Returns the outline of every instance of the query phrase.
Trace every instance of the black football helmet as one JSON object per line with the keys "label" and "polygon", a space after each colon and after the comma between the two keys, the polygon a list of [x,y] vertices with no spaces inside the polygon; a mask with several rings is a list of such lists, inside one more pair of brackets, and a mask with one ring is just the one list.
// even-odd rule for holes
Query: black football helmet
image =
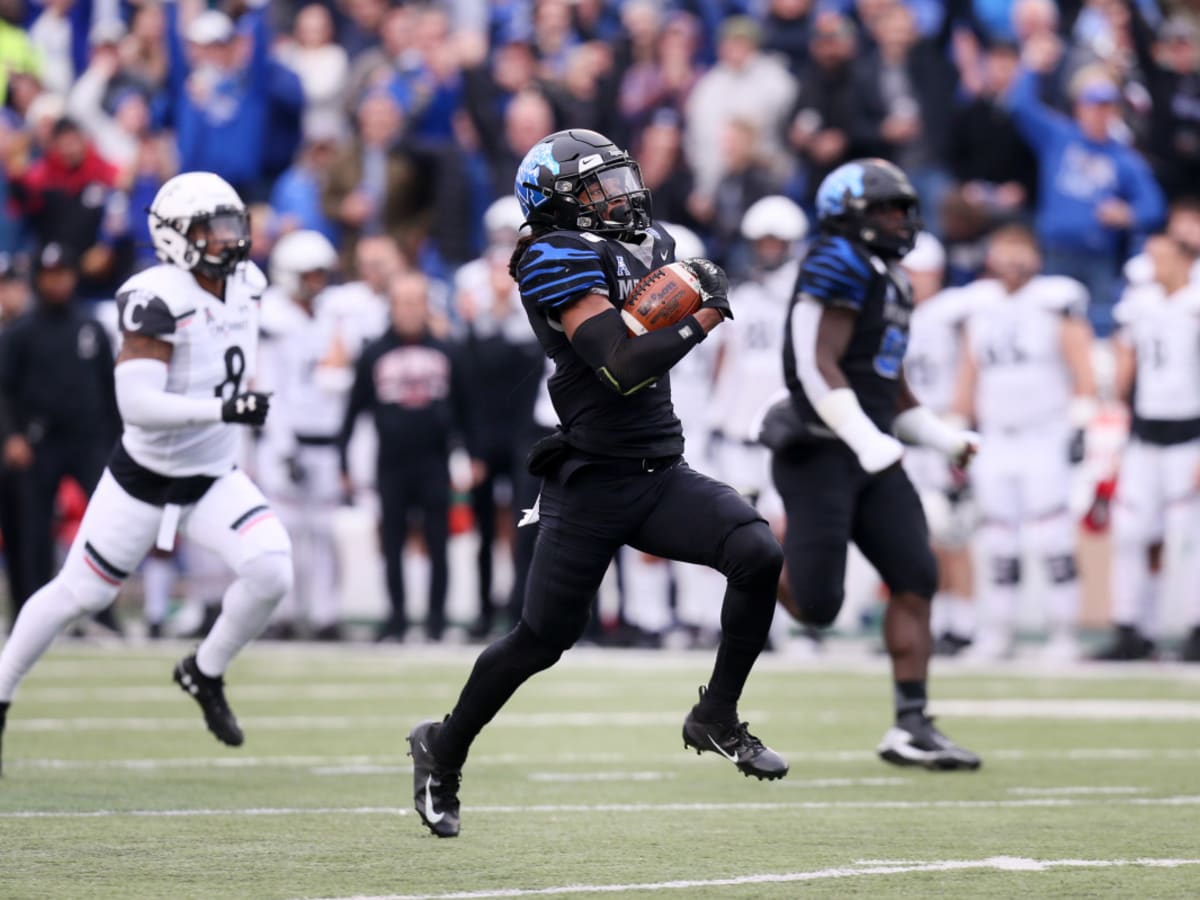
{"label": "black football helmet", "polygon": [[[862,242],[875,253],[887,258],[899,258],[910,252],[923,225],[919,213],[919,200],[915,189],[905,173],[897,166],[885,160],[875,158],[855,160],[838,167],[821,182],[816,195],[817,216],[822,230]],[[898,225],[885,221],[881,213],[890,208],[900,208],[904,213],[903,222]]]}
{"label": "black football helmet", "polygon": [[617,234],[637,232],[650,226],[652,217],[650,195],[643,182],[639,167],[626,151],[598,132],[580,128],[555,132],[540,141],[525,155],[515,178],[515,193],[529,225]]}

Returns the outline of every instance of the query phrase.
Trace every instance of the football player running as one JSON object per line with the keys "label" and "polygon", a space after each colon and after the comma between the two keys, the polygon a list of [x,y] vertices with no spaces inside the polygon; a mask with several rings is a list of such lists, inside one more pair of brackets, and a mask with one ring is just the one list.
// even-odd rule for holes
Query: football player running
{"label": "football player running", "polygon": [[745,774],[773,780],[787,774],[787,762],[750,733],[737,714],[737,702],[770,628],[783,553],[767,525],[733,489],[692,470],[683,459],[683,430],[672,408],[668,371],[730,313],[725,274],[707,259],[690,260],[703,288],[701,309],[675,325],[631,338],[617,310],[639,279],[674,259],[674,240],[652,221],[650,198],[634,159],[603,135],[583,129],[553,133],[531,148],[518,169],[515,186],[529,230],[515,249],[511,265],[530,323],[555,368],[548,385],[561,427],[533,448],[529,469],[543,478],[540,498],[529,518],[541,516],[521,620],[513,630],[481,653],[452,713],[442,722],[424,721],[410,732],[416,811],[438,837],[456,837],[460,826],[458,788],[471,742],[525,680],[554,664],[582,635],[595,593],[614,554],[623,544],[660,557],[709,565],[729,578],[722,611],[723,632],[712,677],[683,724],[684,746],[722,755]]}
{"label": "football player running", "polygon": [[249,257],[248,216],[243,202],[231,186],[213,173],[195,172],[175,176],[160,189],[149,209],[149,230],[161,264],[140,272],[123,285],[116,296],[123,339],[115,370],[116,393],[124,428],[59,574],[27,601],[0,656],[0,728],[19,683],[52,642],[76,617],[105,608],[113,601],[125,579],[155,545],[169,549],[179,526],[190,539],[216,552],[237,575],[224,594],[220,616],[198,649],[175,665],[173,678],[200,706],[209,730],[226,745],[241,746],[244,736],[224,696],[223,675],[234,656],[262,630],[275,606],[293,583],[290,538],[257,488],[234,463],[240,434],[232,425],[262,425],[268,413],[269,396],[246,388],[255,369],[260,299],[267,281]]}
{"label": "football player running", "polygon": [[980,758],[941,735],[925,712],[927,671],[932,649],[929,606],[937,586],[937,569],[920,500],[900,463],[904,443],[933,447],[963,466],[976,448],[975,435],[951,427],[916,402],[906,384],[902,365],[913,307],[911,288],[898,263],[912,248],[920,226],[917,195],[905,173],[884,160],[863,159],[840,166],[821,183],[816,198],[820,234],[803,261],[789,311],[783,362],[790,403],[781,407],[793,424],[787,440],[774,440],[773,477],[786,509],[785,555],[794,604],[807,624],[825,628],[835,621],[843,603],[847,545],[852,539],[892,591],[882,623],[884,642],[891,659],[895,688],[895,725],[888,730],[877,751],[887,762],[939,769],[978,769]]}

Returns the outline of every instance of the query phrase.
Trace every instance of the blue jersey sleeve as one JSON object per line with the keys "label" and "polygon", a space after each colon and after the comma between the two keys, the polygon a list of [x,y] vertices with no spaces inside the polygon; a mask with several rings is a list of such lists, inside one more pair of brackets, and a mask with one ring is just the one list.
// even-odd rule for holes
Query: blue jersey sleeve
{"label": "blue jersey sleeve", "polygon": [[797,293],[811,296],[824,305],[848,308],[858,312],[866,301],[875,273],[867,259],[845,238],[834,236],[821,238],[812,248],[803,261],[797,284]]}
{"label": "blue jersey sleeve", "polygon": [[609,287],[599,254],[579,235],[555,233],[539,239],[530,245],[522,257],[517,270],[519,288],[523,297],[541,309],[561,309],[583,296],[592,293],[609,295]]}

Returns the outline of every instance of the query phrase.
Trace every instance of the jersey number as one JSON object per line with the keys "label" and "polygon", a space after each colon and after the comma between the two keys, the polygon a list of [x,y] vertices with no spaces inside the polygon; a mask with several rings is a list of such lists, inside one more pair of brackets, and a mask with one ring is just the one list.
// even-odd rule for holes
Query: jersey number
{"label": "jersey number", "polygon": [[899,377],[908,339],[905,331],[894,325],[889,325],[885,330],[876,355],[873,361],[873,366],[876,373],[885,378],[894,380]]}
{"label": "jersey number", "polygon": [[214,392],[216,396],[225,400],[231,399],[239,394],[242,377],[245,371],[245,358],[242,349],[235,345],[227,348],[224,359],[226,371],[226,379],[215,387]]}

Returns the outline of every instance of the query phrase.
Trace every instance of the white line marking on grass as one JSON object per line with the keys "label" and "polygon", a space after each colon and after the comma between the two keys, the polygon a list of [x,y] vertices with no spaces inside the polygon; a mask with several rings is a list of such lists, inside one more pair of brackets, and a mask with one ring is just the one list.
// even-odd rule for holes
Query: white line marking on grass
{"label": "white line marking on grass", "polygon": [[642,782],[659,781],[676,778],[675,773],[651,771],[634,772],[618,771],[600,772],[571,773],[563,772],[537,772],[528,774],[528,780],[536,782],[571,783],[582,782]]}
{"label": "white line marking on grass", "polygon": [[[171,759],[147,758],[100,760],[46,759],[5,759],[6,767],[12,770],[22,769],[103,771],[108,770],[131,770],[146,771],[197,768],[343,768],[348,771],[356,767],[379,767],[403,773],[412,771],[401,754],[389,755],[316,756],[248,756],[228,755]],[[472,767],[541,764],[561,765],[566,764],[608,765],[659,763],[677,763],[681,765],[709,765],[710,761],[680,752],[647,754],[613,753],[570,753],[538,755],[501,753],[471,756]],[[1031,751],[1016,749],[989,750],[987,758],[1014,761],[1034,760],[1067,761],[1147,760],[1162,759],[1186,761],[1200,759],[1200,748],[1076,748],[1064,751]],[[838,751],[783,751],[792,763],[856,763],[875,759],[875,753],[863,750]],[[777,783],[783,788],[796,783],[788,779]],[[871,783],[882,783],[885,779],[874,779]]]}
{"label": "white line marking on grass", "polygon": [[720,878],[619,884],[575,885],[541,888],[519,888],[428,894],[357,895],[334,900],[488,900],[502,898],[680,890],[714,887],[793,883],[846,878],[971,870],[1042,872],[1055,868],[1100,868],[1133,867],[1175,868],[1200,865],[1200,859],[1125,859],[1091,860],[1073,859],[1043,860],[1015,857],[992,857],[978,860],[950,860],[923,862],[885,863],[776,874],[759,874]]}
{"label": "white line marking on grass", "polygon": [[1061,786],[1057,787],[1008,787],[1008,793],[1020,795],[1039,795],[1050,796],[1123,795],[1147,793],[1148,789],[1143,787],[1127,786]]}
{"label": "white line marking on grass", "polygon": [[[499,805],[470,807],[471,815],[527,815],[533,813],[559,814],[570,813],[670,813],[863,809],[878,810],[1069,808],[1095,806],[1101,802],[1052,797],[1034,797],[1014,800],[861,801],[742,802],[738,803],[636,803]],[[397,807],[273,807],[257,808],[134,810],[28,810],[0,812],[0,819],[66,818],[229,816],[371,815],[408,814],[409,809]],[[1200,796],[1175,796],[1159,798],[1124,798],[1103,800],[1104,805],[1174,806],[1200,805]]]}
{"label": "white line marking on grass", "polygon": [[778,783],[778,788],[797,788],[802,789],[836,787],[856,787],[860,786],[877,787],[910,785],[913,779],[897,777],[867,777],[865,778],[823,778],[803,780],[786,779]]}
{"label": "white line marking on grass", "polygon": [[[345,700],[391,698],[399,697],[410,699],[415,697],[436,699],[452,696],[457,690],[448,685],[430,684],[416,686],[397,683],[296,684],[239,684],[229,692],[238,701],[319,700]],[[179,690],[172,685],[164,686],[142,686],[119,686],[99,688],[57,687],[28,688],[21,693],[22,702],[53,703],[77,703],[101,700],[105,703],[142,703],[160,701],[176,701]]]}
{"label": "white line marking on grass", "polygon": [[[681,722],[678,711],[667,712],[545,713],[513,713],[499,715],[490,726],[530,729],[568,727],[657,727]],[[77,717],[16,719],[10,722],[10,728],[38,732],[94,731],[133,731],[192,730],[198,726],[194,716],[172,716],[168,717]],[[368,727],[402,727],[404,723],[395,716],[252,716],[243,716],[243,723],[254,729],[273,730],[344,730]],[[762,710],[751,710],[744,714],[758,721],[768,721],[771,717]]]}
{"label": "white line marking on grass", "polygon": [[934,701],[930,706],[938,715],[962,718],[1040,718],[1082,720],[1128,720],[1191,721],[1200,720],[1200,702],[1190,701],[1133,699],[1127,700],[1105,699],[973,699],[963,700]]}

